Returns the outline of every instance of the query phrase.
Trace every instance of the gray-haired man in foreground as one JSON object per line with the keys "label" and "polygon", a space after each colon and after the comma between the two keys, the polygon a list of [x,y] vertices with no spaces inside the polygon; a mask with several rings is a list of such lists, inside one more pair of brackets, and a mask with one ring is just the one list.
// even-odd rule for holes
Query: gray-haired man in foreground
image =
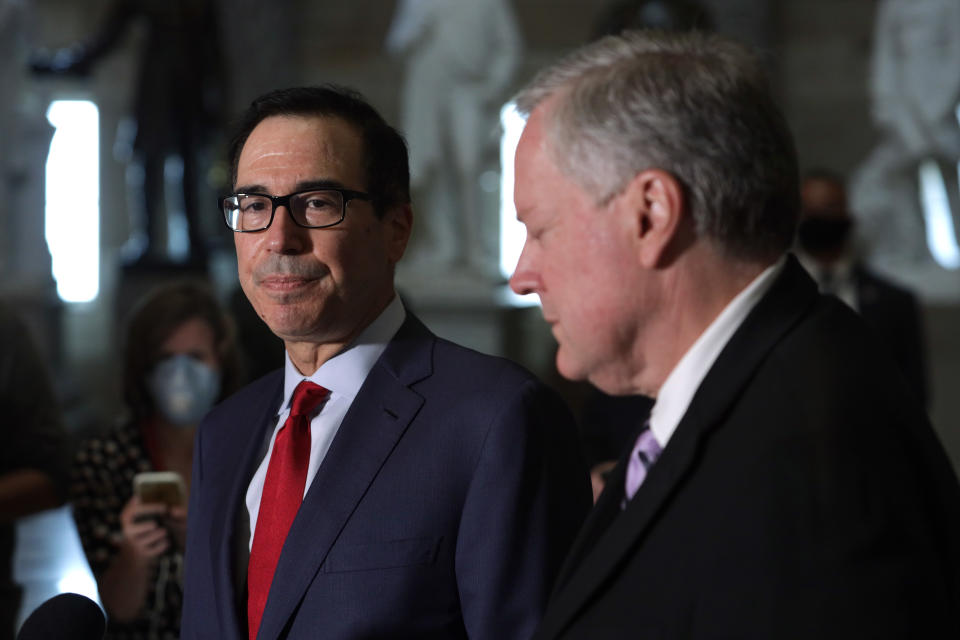
{"label": "gray-haired man in foreground", "polygon": [[767,87],[759,62],[744,48],[714,35],[627,33],[588,45],[539,75],[516,100],[529,119],[517,150],[515,196],[519,219],[527,226],[527,240],[511,284],[518,293],[537,292],[559,344],[557,367],[568,378],[589,380],[608,394],[646,394],[657,398],[647,427],[619,464],[563,567],[537,638],[741,638],[958,637],[960,494],[956,477],[919,404],[858,316],[836,300],[818,295],[817,286],[788,251],[792,242],[798,209],[797,161],[790,132]]}

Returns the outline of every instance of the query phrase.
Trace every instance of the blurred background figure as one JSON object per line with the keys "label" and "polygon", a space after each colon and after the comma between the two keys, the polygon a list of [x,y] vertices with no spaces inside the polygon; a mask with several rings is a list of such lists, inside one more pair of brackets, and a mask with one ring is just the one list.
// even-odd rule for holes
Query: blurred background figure
{"label": "blurred background figure", "polygon": [[0,413],[3,417],[3,446],[0,450],[0,639],[12,639],[21,599],[21,590],[12,579],[12,562],[15,540],[15,520],[26,515],[53,508],[64,502],[67,462],[67,447],[56,393],[52,385],[45,365],[27,328],[10,308],[0,302]]}
{"label": "blurred background figure", "polygon": [[929,402],[922,314],[914,294],[873,272],[864,265],[854,239],[854,217],[849,210],[844,180],[840,175],[824,170],[815,170],[806,173],[801,186],[801,215],[797,235],[797,253],[803,265],[817,281],[822,292],[835,295],[861,315],[891,352],[908,382],[925,404]]}
{"label": "blurred background figure", "polygon": [[108,638],[177,638],[182,598],[182,554],[185,535],[186,501],[173,506],[143,500],[133,492],[134,476],[147,471],[171,471],[180,475],[185,491],[189,489],[194,435],[197,423],[215,403],[236,389],[240,379],[233,323],[204,285],[186,282],[165,285],[146,298],[132,315],[125,343],[123,395],[128,414],[118,426],[83,443],[76,454],[72,475],[71,493],[78,530],[108,616]]}
{"label": "blurred background figure", "polygon": [[712,21],[707,10],[694,0],[618,0],[607,7],[595,24],[594,33],[595,38],[617,34],[626,29],[648,28],[664,30],[686,30],[691,29],[708,30],[712,29]]}
{"label": "blurred background figure", "polygon": [[[44,196],[44,166],[54,130],[44,113],[45,105],[30,82],[28,67],[30,44],[28,37],[33,18],[28,0],[0,0],[0,84],[4,89],[4,98],[0,103],[0,129],[5,149],[16,149],[15,153],[3,153],[0,157],[0,223],[6,224],[5,231],[0,237],[0,271],[6,275],[17,274],[2,286],[5,299],[14,304],[9,295],[26,293],[49,301],[55,294],[55,286],[51,274],[51,257],[44,240],[44,219],[41,215],[20,216],[12,225],[4,219],[16,212],[41,209]],[[29,321],[32,315],[23,308],[16,303],[20,320]],[[57,312],[44,305],[43,314],[55,323]],[[30,250],[22,250],[25,244]]]}
{"label": "blurred background figure", "polygon": [[499,275],[495,208],[489,211],[482,201],[480,176],[491,157],[495,160],[497,115],[520,60],[522,41],[510,0],[400,0],[386,40],[387,51],[405,57],[405,75],[401,89],[401,128],[409,144],[411,181],[425,237],[415,240],[414,250],[406,260],[422,265],[454,267],[489,276]]}
{"label": "blurred background figure", "polygon": [[[128,259],[147,262],[168,261],[174,252],[181,262],[205,263],[207,251],[199,209],[199,199],[204,187],[206,149],[222,126],[227,103],[224,88],[226,80],[214,0],[112,0],[101,28],[86,42],[48,54],[37,53],[31,65],[36,72],[87,75],[95,63],[114,49],[131,26],[141,22],[145,27],[132,114],[136,126],[132,146],[133,159],[127,180],[141,194],[132,211],[142,212],[143,220],[132,220],[132,234],[125,248]],[[167,238],[171,212],[181,209],[186,221],[188,246],[170,248]],[[165,198],[166,179],[179,185],[183,202],[177,203]],[[171,158],[179,161],[179,170],[167,169]]]}

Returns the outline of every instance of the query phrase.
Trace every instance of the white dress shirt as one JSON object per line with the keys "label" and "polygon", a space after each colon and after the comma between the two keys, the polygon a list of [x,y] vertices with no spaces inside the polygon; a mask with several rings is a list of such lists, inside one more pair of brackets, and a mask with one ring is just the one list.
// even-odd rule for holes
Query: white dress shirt
{"label": "white dress shirt", "polygon": [[381,314],[343,351],[324,363],[310,377],[303,377],[291,361],[288,353],[285,357],[284,394],[266,453],[248,487],[245,500],[249,516],[250,529],[249,544],[251,548],[267,470],[277,433],[289,414],[293,391],[302,380],[309,380],[329,390],[331,394],[310,422],[311,438],[311,449],[304,494],[307,492],[348,410],[372,368],[405,320],[406,314],[399,296],[395,296]]}
{"label": "white dress shirt", "polygon": [[776,263],[767,268],[739,293],[734,297],[687,351],[667,377],[660,389],[650,415],[650,428],[661,448],[665,448],[668,442],[688,408],[693,397],[710,368],[737,329],[771,286],[784,267],[786,260],[785,255]]}

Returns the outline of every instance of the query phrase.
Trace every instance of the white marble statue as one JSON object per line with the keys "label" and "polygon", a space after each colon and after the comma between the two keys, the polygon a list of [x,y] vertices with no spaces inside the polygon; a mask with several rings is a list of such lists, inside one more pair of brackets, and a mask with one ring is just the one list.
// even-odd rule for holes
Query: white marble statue
{"label": "white marble statue", "polygon": [[958,161],[960,157],[960,127],[957,110],[960,99],[960,0],[880,0],[877,6],[871,85],[873,117],[881,132],[880,142],[852,178],[851,193],[854,209],[863,217],[866,243],[872,248],[872,262],[888,270],[919,268],[930,270],[932,262],[926,239],[933,230],[925,229],[919,173],[922,166],[928,179],[932,170],[943,181],[955,231],[960,231],[960,194],[957,181]]}
{"label": "white marble statue", "polygon": [[496,159],[498,113],[519,60],[521,40],[509,0],[400,0],[386,41],[388,51],[405,57],[405,74],[401,98],[402,129],[409,144],[415,207],[421,222],[419,241],[409,259],[416,266],[462,267],[478,273],[491,274],[497,271],[496,238],[496,211],[482,206],[479,178],[489,158]]}

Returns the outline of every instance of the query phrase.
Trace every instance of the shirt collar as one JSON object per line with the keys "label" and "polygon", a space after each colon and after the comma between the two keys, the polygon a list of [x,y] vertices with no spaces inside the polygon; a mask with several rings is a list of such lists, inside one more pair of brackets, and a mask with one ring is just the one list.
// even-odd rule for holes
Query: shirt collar
{"label": "shirt collar", "polygon": [[786,260],[785,254],[779,261],[767,268],[739,293],[734,297],[687,351],[668,376],[660,389],[650,415],[650,428],[661,447],[665,447],[689,406],[692,399],[704,378],[724,347],[753,308],[770,288],[784,267]]}
{"label": "shirt collar", "polygon": [[294,390],[301,381],[307,379],[331,391],[331,394],[355,396],[373,367],[406,318],[406,313],[400,297],[395,295],[393,299],[374,321],[369,325],[342,351],[322,364],[311,376],[305,377],[294,366],[288,353],[285,353],[284,388],[284,396],[280,412],[287,411]]}

